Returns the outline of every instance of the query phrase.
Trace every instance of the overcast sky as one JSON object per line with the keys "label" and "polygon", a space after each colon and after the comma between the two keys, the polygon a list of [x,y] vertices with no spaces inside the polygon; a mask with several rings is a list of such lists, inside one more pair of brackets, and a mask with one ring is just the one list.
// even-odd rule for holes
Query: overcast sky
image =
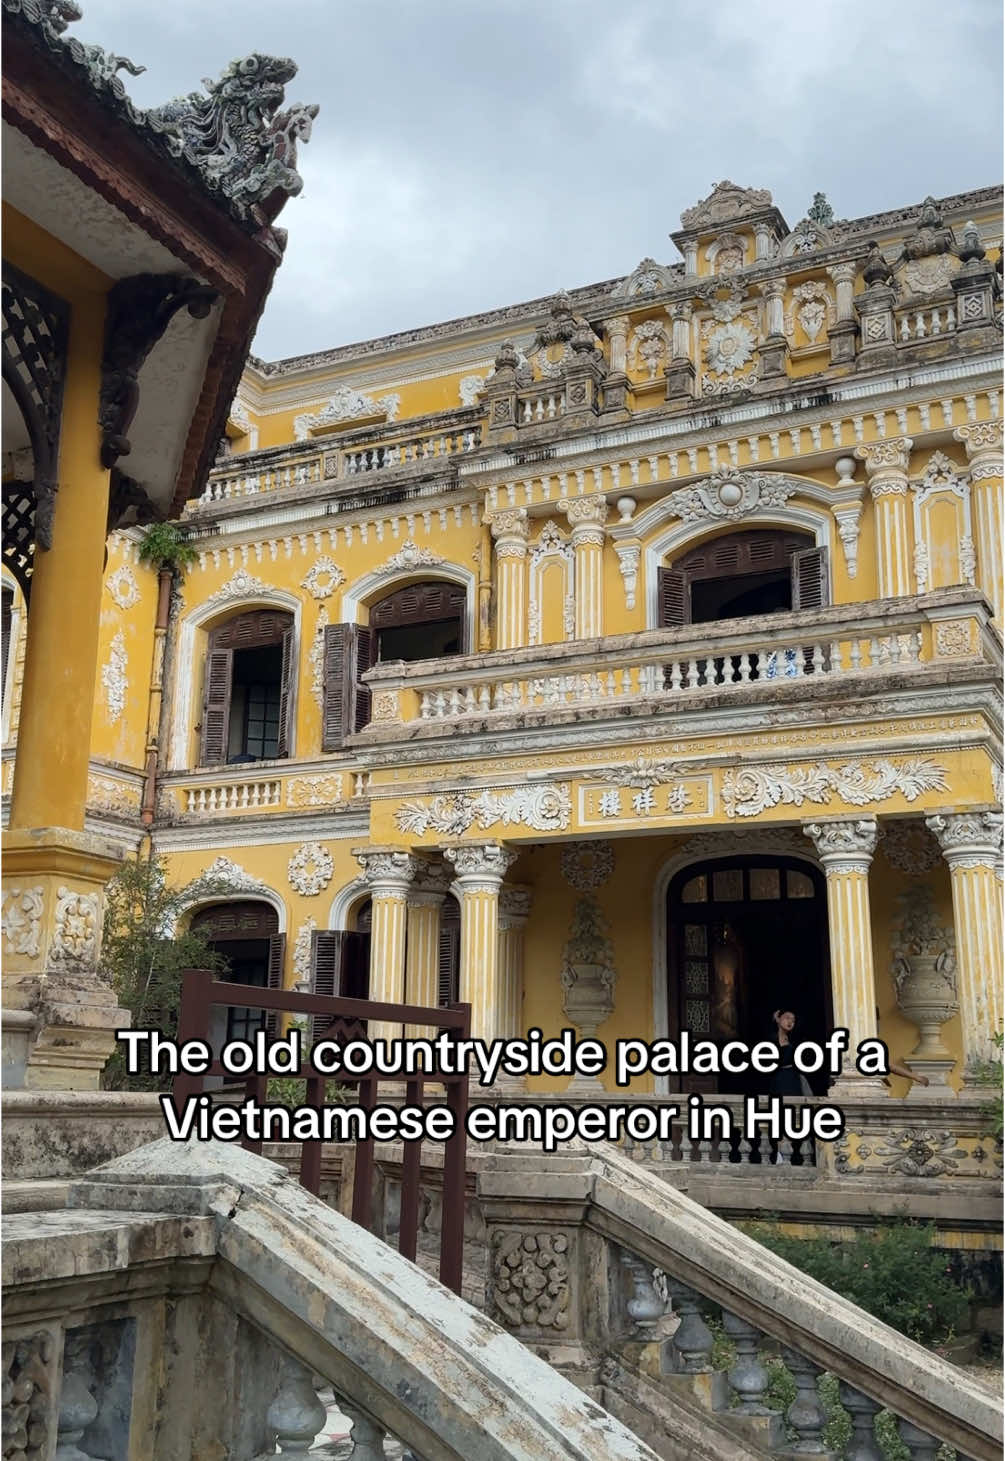
{"label": "overcast sky", "polygon": [[744,186],[768,187],[791,226],[804,215],[815,190],[825,191],[838,217],[851,217],[1001,181],[1001,6],[996,0],[608,0],[151,0],[83,0],[84,16],[72,33],[129,56],[148,73],[125,82],[137,103],[148,106],[190,89],[251,49],[294,58],[300,69],[287,98],[321,103],[312,141],[300,153],[305,192],[283,210],[290,243],[256,339],[255,353],[270,359],[322,349],[508,304],[627,273],[647,254],[666,262],[679,257],[668,237],[682,213],[725,176]]}

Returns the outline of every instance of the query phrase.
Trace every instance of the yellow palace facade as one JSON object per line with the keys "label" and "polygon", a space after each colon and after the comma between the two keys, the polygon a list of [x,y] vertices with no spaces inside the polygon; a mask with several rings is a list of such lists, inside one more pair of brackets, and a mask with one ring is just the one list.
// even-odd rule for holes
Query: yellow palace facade
{"label": "yellow palace facade", "polygon": [[[118,529],[108,541],[88,784],[87,826],[134,849],[148,836],[183,884],[212,868],[229,894],[193,911],[232,954],[235,977],[426,1003],[457,997],[472,1002],[474,1033],[489,1037],[573,1027],[590,1036],[762,1038],[779,1006],[793,1010],[806,1037],[845,1027],[853,1044],[877,1032],[918,1077],[910,1105],[964,1101],[1001,1025],[1001,193],[990,188],[851,221],[835,219],[823,198],[791,229],[766,191],[722,183],[680,219],[676,264],[646,259],[622,279],[305,358],[247,365],[228,423],[226,449],[183,518],[198,560],[174,579],[139,562],[140,527]],[[4,778],[17,737],[24,620],[17,584],[5,580]],[[909,1082],[845,1076],[842,1086],[878,1102],[907,1095]],[[561,1091],[566,1081],[538,1079],[531,1092]]]}

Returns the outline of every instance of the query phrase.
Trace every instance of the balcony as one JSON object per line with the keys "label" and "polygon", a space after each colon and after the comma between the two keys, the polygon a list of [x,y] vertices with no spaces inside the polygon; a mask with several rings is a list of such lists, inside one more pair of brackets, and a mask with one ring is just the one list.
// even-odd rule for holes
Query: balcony
{"label": "balcony", "polygon": [[479,655],[380,665],[363,676],[372,691],[373,721],[358,737],[359,745],[586,720],[597,721],[707,707],[717,709],[758,700],[798,700],[890,689],[892,680],[918,685],[950,675],[994,682],[1000,677],[1001,641],[989,622],[989,608],[977,590],[953,587],[922,596],[837,606]]}

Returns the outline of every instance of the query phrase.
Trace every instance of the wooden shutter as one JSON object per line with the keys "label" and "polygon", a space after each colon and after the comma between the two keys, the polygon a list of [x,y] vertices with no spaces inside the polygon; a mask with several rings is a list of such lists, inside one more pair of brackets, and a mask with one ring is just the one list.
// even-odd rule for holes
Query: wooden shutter
{"label": "wooden shutter", "polygon": [[227,758],[233,666],[233,649],[211,650],[206,656],[202,724],[201,766],[224,763]]}
{"label": "wooden shutter", "polygon": [[457,899],[448,895],[441,908],[438,942],[438,990],[437,1003],[441,1006],[457,1002],[459,997],[460,911]]}
{"label": "wooden shutter", "polygon": [[[267,989],[283,989],[283,975],[285,955],[285,934],[277,934],[270,936],[269,945]],[[266,1015],[265,1027],[270,1036],[275,1037],[279,1026],[279,1012],[270,1012]]]}
{"label": "wooden shutter", "polygon": [[345,623],[324,626],[324,686],[322,724],[322,751],[331,751],[339,749],[349,731],[349,716],[353,701],[352,685],[355,638],[357,626]]}
{"label": "wooden shutter", "polygon": [[281,643],[281,676],[277,757],[284,758],[289,756],[293,740],[292,709],[294,702],[293,690],[296,667],[294,660],[295,637],[293,627],[284,632]]}
{"label": "wooden shutter", "polygon": [[828,563],[826,547],[822,546],[799,550],[792,555],[792,609],[811,609],[826,606],[829,600]]}
{"label": "wooden shutter", "polygon": [[690,597],[687,576],[679,569],[661,566],[658,569],[658,601],[659,627],[678,627],[690,622]]}
{"label": "wooden shutter", "polygon": [[354,704],[350,724],[353,731],[360,731],[371,721],[371,692],[369,687],[362,683],[361,676],[375,664],[377,642],[375,630],[368,626],[356,626],[356,660],[354,688]]}
{"label": "wooden shutter", "polygon": [[0,666],[0,693],[6,695],[7,676],[13,615],[13,595],[11,590],[5,588],[2,592],[2,666]]}
{"label": "wooden shutter", "polygon": [[[344,935],[342,931],[323,930],[312,933],[311,978],[311,992],[320,995],[333,996],[341,993],[341,977]],[[326,1016],[312,1016],[310,1024],[310,1039],[312,1044],[321,1038],[330,1022]]]}

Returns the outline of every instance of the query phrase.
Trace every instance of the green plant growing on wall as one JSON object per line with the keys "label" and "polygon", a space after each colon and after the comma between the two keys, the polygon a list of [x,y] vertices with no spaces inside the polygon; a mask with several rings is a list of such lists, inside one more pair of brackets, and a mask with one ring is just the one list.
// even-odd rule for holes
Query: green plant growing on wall
{"label": "green plant growing on wall", "polygon": [[151,525],[146,531],[138,549],[140,561],[149,564],[156,569],[169,568],[180,575],[197,561],[198,553],[188,540],[184,530],[176,522],[160,522]]}
{"label": "green plant growing on wall", "polygon": [[[101,961],[103,972],[113,985],[120,1004],[131,1012],[133,1029],[154,1028],[170,1038],[176,1036],[182,971],[190,967],[216,972],[224,970],[227,962],[211,950],[203,934],[178,927],[179,919],[194,901],[228,894],[226,885],[205,877],[181,886],[170,885],[164,858],[127,858],[108,884]],[[126,1069],[124,1049],[116,1049],[104,1071],[103,1083],[106,1089],[153,1090],[169,1088],[171,1078],[144,1071],[131,1076]]]}
{"label": "green plant growing on wall", "polygon": [[997,1056],[989,1060],[976,1063],[971,1067],[972,1078],[979,1085],[994,1093],[992,1099],[981,1106],[981,1113],[988,1122],[990,1131],[997,1140],[1001,1141],[1005,1132],[1005,1101],[1003,1101],[1003,1041],[1005,1041],[1005,1032],[1000,1031],[991,1038],[998,1052]]}

